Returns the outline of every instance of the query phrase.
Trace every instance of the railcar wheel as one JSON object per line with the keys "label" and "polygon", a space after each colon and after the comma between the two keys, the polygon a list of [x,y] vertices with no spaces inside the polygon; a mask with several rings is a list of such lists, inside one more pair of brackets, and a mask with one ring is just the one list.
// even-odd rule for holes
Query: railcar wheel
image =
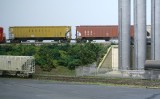
{"label": "railcar wheel", "polygon": [[12,40],[9,42],[14,43],[21,43],[21,40]]}
{"label": "railcar wheel", "polygon": [[76,43],[81,43],[81,41],[82,40],[78,39],[77,38]]}
{"label": "railcar wheel", "polygon": [[2,71],[2,77],[8,76],[9,73],[6,71]]}
{"label": "railcar wheel", "polygon": [[82,40],[82,43],[87,43],[87,40],[83,39],[85,40]]}
{"label": "railcar wheel", "polygon": [[64,40],[60,40],[60,43],[66,43],[68,41]]}
{"label": "railcar wheel", "polygon": [[33,76],[34,75],[30,74],[29,73],[28,78],[32,78]]}
{"label": "railcar wheel", "polygon": [[15,75],[17,77],[20,73],[18,70]]}

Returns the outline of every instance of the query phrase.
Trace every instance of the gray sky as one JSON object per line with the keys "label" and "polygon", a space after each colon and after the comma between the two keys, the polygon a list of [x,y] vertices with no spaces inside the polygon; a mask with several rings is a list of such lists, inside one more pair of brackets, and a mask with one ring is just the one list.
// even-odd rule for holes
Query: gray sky
{"label": "gray sky", "polygon": [[[68,25],[74,27],[72,31],[74,35],[75,31],[75,27],[73,26],[82,25],[117,25],[118,23],[118,0],[0,0],[0,14],[1,12],[0,19],[0,26],[4,28],[7,35],[8,37],[8,27],[11,26],[53,26]],[[147,0],[147,24],[150,24],[150,0]],[[133,20],[133,16],[132,19]],[[132,22],[133,25],[133,21]]]}

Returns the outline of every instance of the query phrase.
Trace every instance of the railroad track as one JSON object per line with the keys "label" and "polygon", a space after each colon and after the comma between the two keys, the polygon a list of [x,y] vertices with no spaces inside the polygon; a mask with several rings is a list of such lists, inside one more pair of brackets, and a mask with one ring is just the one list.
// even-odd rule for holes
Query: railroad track
{"label": "railroad track", "polygon": [[105,84],[118,85],[133,86],[151,88],[160,88],[160,80],[149,80],[135,79],[119,78],[113,78],[97,77],[80,77],[64,76],[56,76],[40,75],[34,75],[33,78],[24,78],[11,76],[7,77],[4,78],[8,78],[10,79],[14,78],[23,79],[28,79],[43,80],[50,80],[64,82],[71,82],[86,83]]}
{"label": "railroad track", "polygon": [[[7,45],[42,45],[46,44],[50,45],[59,44],[60,45],[65,44],[67,43],[54,42],[23,42],[21,43],[1,43],[0,45],[4,46]],[[94,43],[97,44],[95,43],[100,44],[109,45],[112,43],[108,42],[92,42],[90,43]],[[71,42],[68,44],[72,44],[73,45],[78,43],[75,42]],[[83,43],[82,42],[82,44],[83,44]]]}
{"label": "railroad track", "polygon": [[66,82],[75,82],[90,83],[97,83],[106,84],[121,85],[136,86],[141,86],[146,87],[147,85],[148,89],[150,87],[156,87],[160,88],[160,80],[149,80],[135,79],[119,78],[113,78],[97,77],[74,77],[58,76],[39,76],[37,75],[33,77],[33,79],[44,80],[52,80]]}

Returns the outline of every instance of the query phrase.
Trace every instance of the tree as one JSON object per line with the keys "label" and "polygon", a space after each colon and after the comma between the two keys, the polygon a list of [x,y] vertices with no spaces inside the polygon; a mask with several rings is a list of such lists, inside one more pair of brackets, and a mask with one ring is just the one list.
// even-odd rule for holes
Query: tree
{"label": "tree", "polygon": [[56,67],[54,62],[53,59],[53,51],[52,50],[47,47],[49,46],[42,45],[38,51],[36,57],[36,63],[45,71],[51,71],[52,69],[52,68]]}

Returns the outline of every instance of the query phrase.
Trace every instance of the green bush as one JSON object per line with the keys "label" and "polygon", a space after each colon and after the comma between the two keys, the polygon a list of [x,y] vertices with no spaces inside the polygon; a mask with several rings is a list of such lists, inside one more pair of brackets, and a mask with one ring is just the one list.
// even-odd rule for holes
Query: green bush
{"label": "green bush", "polygon": [[86,43],[82,44],[70,44],[66,43],[68,44],[63,44],[45,45],[38,46],[32,45],[16,45],[14,44],[10,45],[6,45],[0,46],[0,55],[10,55],[29,56],[34,56],[36,60],[36,65],[40,66],[44,71],[50,71],[54,68],[61,66],[67,67],[69,69],[73,70],[77,67],[79,66],[86,65],[90,64],[94,62],[99,62],[107,50],[108,46],[105,46],[101,44]]}

